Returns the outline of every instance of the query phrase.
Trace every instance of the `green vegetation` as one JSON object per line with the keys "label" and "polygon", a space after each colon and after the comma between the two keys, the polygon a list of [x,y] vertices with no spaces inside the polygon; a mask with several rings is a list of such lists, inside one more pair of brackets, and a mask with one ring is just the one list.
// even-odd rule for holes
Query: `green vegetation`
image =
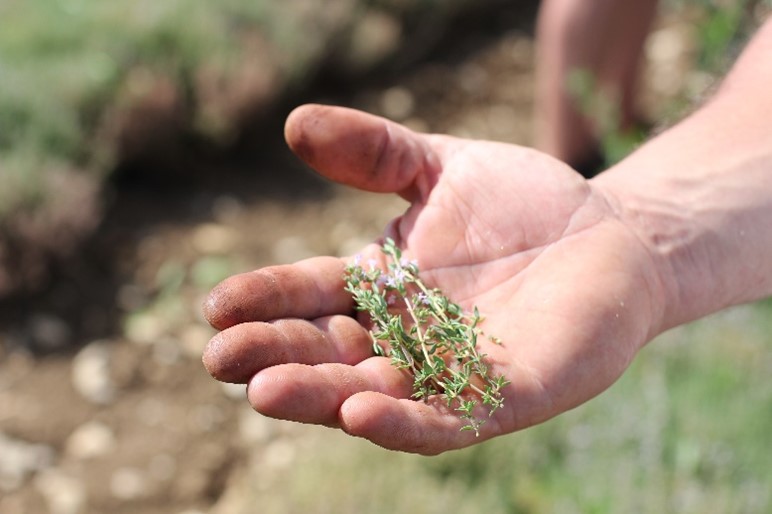
{"label": "green vegetation", "polygon": [[[685,11],[693,21],[693,48],[690,52],[691,69],[683,72],[699,71],[707,78],[701,81],[705,86],[719,79],[727,70],[736,57],[739,51],[772,6],[771,0],[666,0],[661,7],[664,11]],[[594,122],[599,133],[599,149],[607,167],[620,161],[648,138],[648,126],[635,126],[625,130],[621,130],[621,118],[617,98],[609,97],[608,92],[600,92],[595,78],[588,70],[577,69],[568,78],[568,87],[575,99],[580,110]],[[687,88],[665,105],[659,107],[668,119],[675,120],[682,118],[695,104],[695,92]]]}
{"label": "green vegetation", "polygon": [[[27,270],[47,270],[50,259],[70,253],[100,223],[103,186],[120,162],[158,159],[179,150],[184,141],[199,141],[211,146],[228,144],[242,128],[314,70],[340,32],[344,32],[357,14],[360,0],[342,0],[330,5],[300,1],[228,0],[213,3],[201,0],[137,1],[42,0],[7,0],[0,4],[0,135],[0,247],[15,248],[14,252],[0,252],[0,295],[39,283],[45,272],[18,273],[21,264]],[[167,169],[170,175],[181,170]]]}
{"label": "green vegetation", "polygon": [[[110,171],[115,149],[114,131],[115,109],[126,108],[142,94],[136,81],[127,84],[127,79],[138,70],[165,77],[173,83],[182,96],[192,92],[194,77],[204,63],[234,67],[243,52],[242,39],[248,30],[257,30],[266,19],[266,2],[233,0],[216,3],[197,0],[116,2],[92,2],[80,0],[11,0],[0,6],[4,27],[0,34],[0,161],[2,165],[0,215],[27,205],[30,199],[41,198],[43,175],[52,169],[63,168],[100,176]],[[189,103],[194,98],[182,98]]]}
{"label": "green vegetation", "polygon": [[[54,234],[70,240],[56,247],[72,247],[99,222],[100,187],[120,161],[161,141],[197,140],[223,145],[237,136],[244,123],[265,110],[280,95],[300,87],[324,59],[334,58],[347,70],[346,59],[361,59],[355,27],[372,10],[392,16],[406,32],[427,18],[440,25],[469,5],[481,3],[470,0],[343,0],[321,3],[303,1],[229,0],[208,3],[202,0],[135,1],[43,0],[6,0],[0,6],[3,29],[0,33],[0,240],[30,241],[40,246]],[[703,0],[689,5],[703,12],[697,30],[701,66],[714,68],[727,60],[726,47],[742,41],[753,23],[752,9],[772,4],[769,0],[745,0],[734,2]],[[621,134],[616,128],[614,111],[601,106],[608,121],[603,124],[603,150],[609,162],[617,161],[641,140],[642,134]],[[69,227],[66,232],[55,228],[26,233],[18,218],[33,217],[43,225]],[[96,207],[88,214],[70,207],[78,199]],[[593,87],[587,77],[579,81],[580,93]],[[348,67],[361,70],[361,61]],[[14,265],[0,261],[0,269]],[[678,0],[668,2],[680,8]]]}
{"label": "green vegetation", "polygon": [[[429,458],[390,452],[326,429],[309,429],[310,439],[287,470],[271,479],[256,469],[250,477],[252,498],[243,505],[261,505],[264,512],[374,513],[411,512],[419,514],[452,512],[521,513],[653,513],[672,512],[702,514],[760,513],[772,510],[772,472],[768,451],[772,429],[772,310],[768,302],[733,309],[668,333],[650,344],[616,385],[596,399],[545,424],[466,449]],[[270,488],[261,494],[259,484],[272,479]]]}
{"label": "green vegetation", "polygon": [[438,289],[428,289],[419,277],[418,262],[405,260],[392,239],[388,237],[381,248],[387,260],[387,270],[381,270],[374,261],[364,268],[359,261],[361,256],[345,270],[346,291],[352,295],[357,309],[367,313],[372,322],[371,335],[375,354],[390,357],[392,365],[410,373],[413,378],[413,398],[426,401],[432,396],[439,395],[448,408],[453,408],[466,423],[462,430],[473,430],[479,436],[479,428],[486,421],[486,416],[479,417],[477,405],[483,403],[489,417],[504,404],[501,389],[509,383],[504,376],[492,377],[484,354],[479,354],[478,337],[483,335],[479,325],[481,317],[476,308],[471,316],[463,313],[461,307],[450,300]]}

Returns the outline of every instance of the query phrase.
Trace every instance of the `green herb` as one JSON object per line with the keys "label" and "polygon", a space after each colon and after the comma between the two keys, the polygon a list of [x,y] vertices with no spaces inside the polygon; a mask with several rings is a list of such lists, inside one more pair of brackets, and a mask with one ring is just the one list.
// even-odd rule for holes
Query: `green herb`
{"label": "green herb", "polygon": [[[387,271],[382,270],[373,259],[363,267],[360,255],[345,270],[346,291],[351,294],[359,311],[368,312],[372,322],[373,349],[377,355],[388,356],[395,367],[409,371],[413,376],[413,397],[426,401],[437,394],[468,423],[461,430],[474,430],[477,435],[484,420],[474,415],[474,411],[479,402],[487,406],[489,415],[503,405],[502,388],[509,383],[504,376],[491,377],[485,355],[478,352],[477,341],[482,332],[479,327],[482,319],[476,306],[471,315],[465,314],[460,306],[450,301],[438,288],[430,289],[420,280],[417,262],[405,260],[392,239],[387,239],[381,248],[387,259]],[[498,338],[488,337],[492,342],[499,343]]]}

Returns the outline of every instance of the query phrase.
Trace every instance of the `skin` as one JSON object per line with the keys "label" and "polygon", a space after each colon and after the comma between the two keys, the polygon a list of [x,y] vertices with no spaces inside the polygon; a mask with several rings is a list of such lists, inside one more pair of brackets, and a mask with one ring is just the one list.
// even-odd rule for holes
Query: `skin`
{"label": "skin", "polygon": [[[432,455],[535,425],[585,402],[610,386],[626,369],[640,348],[662,331],[731,305],[772,295],[772,96],[768,93],[772,78],[772,23],[767,23],[741,58],[715,98],[690,118],[653,140],[616,167],[588,182],[560,161],[530,148],[415,133],[395,123],[350,109],[312,105],[300,107],[286,120],[286,140],[299,157],[329,179],[364,190],[400,194],[411,206],[384,230],[420,265],[422,279],[468,309],[476,304],[487,319],[482,329],[501,338],[503,346],[480,342],[496,374],[504,373],[512,382],[504,391],[505,405],[482,426],[480,436],[459,430],[464,422],[441,405],[410,400],[411,379],[372,352],[367,330],[354,313],[350,296],[343,291],[343,269],[349,259],[320,257],[234,276],[214,288],[204,306],[205,317],[220,331],[209,343],[203,358],[207,370],[218,380],[248,384],[247,397],[255,411],[277,418],[336,427],[390,449]],[[376,243],[362,250],[365,259],[380,256]]]}
{"label": "skin", "polygon": [[571,73],[580,70],[588,72],[597,82],[598,94],[613,100],[618,107],[619,129],[628,131],[634,124],[638,115],[635,103],[636,89],[644,45],[655,15],[658,2],[654,0],[637,0],[633,2],[621,2],[617,0],[544,0],[540,8],[536,36],[538,49],[535,100],[535,147],[565,162],[580,163],[589,157],[589,152],[598,144],[599,130],[580,110],[576,96],[568,88]]}

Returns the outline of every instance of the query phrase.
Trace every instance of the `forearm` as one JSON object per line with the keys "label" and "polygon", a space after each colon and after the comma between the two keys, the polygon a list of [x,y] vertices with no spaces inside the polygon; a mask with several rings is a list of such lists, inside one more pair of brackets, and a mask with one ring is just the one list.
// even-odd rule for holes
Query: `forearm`
{"label": "forearm", "polygon": [[768,21],[746,49],[714,97],[696,113],[644,146],[621,163],[593,181],[608,194],[624,221],[630,224],[651,254],[662,283],[664,310],[663,329],[701,317],[730,305],[752,301],[772,294],[772,21]]}

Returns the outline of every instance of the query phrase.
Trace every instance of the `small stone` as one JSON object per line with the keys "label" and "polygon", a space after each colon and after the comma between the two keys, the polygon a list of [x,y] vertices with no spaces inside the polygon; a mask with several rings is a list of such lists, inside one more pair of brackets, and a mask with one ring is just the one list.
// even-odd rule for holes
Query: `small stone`
{"label": "small stone", "polygon": [[683,54],[687,47],[684,35],[677,27],[666,27],[655,31],[647,38],[645,49],[646,55],[648,59],[659,63],[663,62],[670,63],[677,59]]}
{"label": "small stone", "polygon": [[116,443],[114,433],[108,426],[103,423],[95,421],[90,421],[80,426],[71,434],[66,443],[65,450],[68,455],[78,459],[92,459],[106,455],[113,451]]}
{"label": "small stone", "polygon": [[86,489],[83,483],[76,478],[56,469],[48,469],[39,474],[35,481],[35,485],[47,502],[49,506],[49,512],[52,514],[76,514],[82,512],[86,502]]}
{"label": "small stone", "polygon": [[147,490],[147,485],[145,477],[141,470],[135,468],[125,467],[117,469],[112,475],[110,482],[110,490],[114,497],[121,500],[134,500],[144,496]]}
{"label": "small stone", "polygon": [[20,488],[29,474],[50,467],[54,459],[54,450],[49,446],[31,443],[9,437],[0,432],[0,491],[9,492]]}
{"label": "small stone", "polygon": [[115,388],[110,375],[110,365],[111,351],[108,345],[100,340],[86,346],[74,357],[72,367],[72,380],[75,390],[88,401],[98,404],[109,404],[115,396]]}

